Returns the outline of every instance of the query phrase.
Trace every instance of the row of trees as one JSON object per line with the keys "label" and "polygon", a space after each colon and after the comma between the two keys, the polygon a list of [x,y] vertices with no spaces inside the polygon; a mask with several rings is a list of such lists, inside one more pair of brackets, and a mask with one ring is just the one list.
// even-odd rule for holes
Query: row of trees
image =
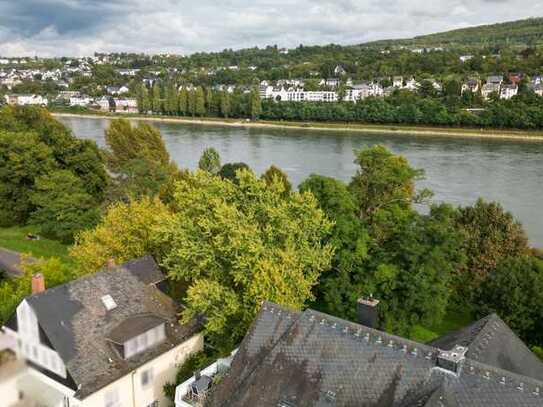
{"label": "row of trees", "polygon": [[[245,93],[238,89],[232,93],[197,87],[192,88],[182,87],[179,91],[173,82],[162,87],[157,81],[150,90],[143,84],[138,95],[138,105],[141,112],[160,114],[199,117],[205,116],[226,118],[231,117],[280,121],[351,122],[355,123],[376,124],[421,125],[496,128],[543,129],[543,98],[527,90],[511,100],[500,100],[496,97],[485,103],[481,96],[468,91],[461,94],[459,82],[452,80],[447,82],[442,93],[437,93],[430,82],[424,80],[418,92],[396,91],[390,96],[385,98],[367,98],[356,103],[346,102],[329,103],[325,102],[278,102],[270,100],[261,101],[258,87],[253,87]],[[466,109],[470,107],[483,108],[475,112]]]}
{"label": "row of trees", "polygon": [[151,112],[155,114],[162,114],[178,116],[190,116],[194,117],[211,116],[227,118],[232,117],[250,117],[257,120],[261,112],[261,102],[258,87],[254,86],[245,92],[238,88],[232,93],[225,91],[208,88],[204,90],[201,86],[193,87],[179,87],[173,82],[169,82],[162,85],[157,81],[149,90],[146,85],[142,84],[138,92],[137,98],[139,111],[143,113]]}
{"label": "row of trees", "polygon": [[511,100],[495,100],[481,105],[485,109],[477,112],[472,112],[465,109],[464,99],[472,99],[476,97],[468,92],[462,97],[426,97],[407,92],[399,92],[387,98],[368,98],[354,104],[349,102],[340,103],[312,103],[264,101],[260,118],[270,120],[311,121],[322,122],[348,122],[376,124],[423,125],[504,128],[529,129],[543,129],[543,98],[534,94],[516,97]]}

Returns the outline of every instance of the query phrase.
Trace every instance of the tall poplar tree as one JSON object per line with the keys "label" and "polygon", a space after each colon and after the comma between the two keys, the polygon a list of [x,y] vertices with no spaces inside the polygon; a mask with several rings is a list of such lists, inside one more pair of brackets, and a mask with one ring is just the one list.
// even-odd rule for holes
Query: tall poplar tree
{"label": "tall poplar tree", "polygon": [[204,116],[206,112],[205,103],[205,96],[202,87],[198,86],[195,91],[195,99],[194,104],[195,102],[194,110],[195,114],[199,116]]}
{"label": "tall poplar tree", "polygon": [[189,95],[187,89],[184,87],[179,91],[178,96],[178,113],[181,115],[187,115],[188,111],[188,107]]}
{"label": "tall poplar tree", "polygon": [[260,94],[259,90],[257,86],[253,86],[251,90],[249,101],[249,110],[251,117],[252,121],[258,119],[262,111],[262,108]]}
{"label": "tall poplar tree", "polygon": [[227,91],[223,91],[220,95],[220,111],[221,115],[225,118],[228,118],[230,113],[231,107],[230,96]]}
{"label": "tall poplar tree", "polygon": [[153,86],[152,93],[152,109],[154,113],[160,113],[163,111],[162,110],[161,89],[159,84],[156,81]]}

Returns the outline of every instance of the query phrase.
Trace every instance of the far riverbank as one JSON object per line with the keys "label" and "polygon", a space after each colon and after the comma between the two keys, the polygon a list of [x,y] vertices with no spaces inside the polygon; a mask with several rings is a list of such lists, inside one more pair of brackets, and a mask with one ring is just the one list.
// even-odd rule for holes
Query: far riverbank
{"label": "far riverbank", "polygon": [[421,127],[389,125],[374,125],[343,123],[290,122],[286,121],[253,121],[241,119],[201,118],[172,117],[126,114],[86,113],[75,113],[51,112],[55,116],[107,119],[112,119],[121,117],[134,120],[212,126],[247,128],[262,128],[295,129],[322,131],[340,131],[356,133],[363,133],[429,136],[506,139],[521,141],[534,141],[543,142],[543,131],[532,131],[484,129]]}

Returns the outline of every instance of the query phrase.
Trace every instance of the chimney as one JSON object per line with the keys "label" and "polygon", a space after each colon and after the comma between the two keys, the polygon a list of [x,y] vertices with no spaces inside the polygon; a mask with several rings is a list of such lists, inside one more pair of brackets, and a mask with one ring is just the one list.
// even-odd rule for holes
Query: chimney
{"label": "chimney", "polygon": [[379,324],[378,308],[379,300],[375,299],[371,296],[368,298],[362,298],[358,299],[357,304],[357,312],[358,322],[363,325],[372,328],[377,329]]}
{"label": "chimney", "polygon": [[39,273],[32,275],[31,286],[32,290],[32,294],[37,294],[42,292],[45,291],[45,280],[43,274]]}
{"label": "chimney", "polygon": [[460,345],[455,345],[453,349],[449,351],[444,351],[440,350],[437,359],[437,366],[443,369],[451,372],[457,375],[461,372],[461,369],[463,365],[468,348]]}
{"label": "chimney", "polygon": [[108,270],[111,270],[115,268],[116,266],[116,264],[114,258],[108,258],[106,267],[107,267]]}

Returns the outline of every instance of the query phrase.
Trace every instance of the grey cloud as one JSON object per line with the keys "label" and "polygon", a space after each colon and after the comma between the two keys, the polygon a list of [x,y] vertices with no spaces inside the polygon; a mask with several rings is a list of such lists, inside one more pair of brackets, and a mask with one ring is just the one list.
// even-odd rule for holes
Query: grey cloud
{"label": "grey cloud", "polygon": [[266,0],[21,0],[14,1],[0,0],[0,55],[28,54],[51,55],[67,54],[74,55],[91,54],[95,51],[169,52],[184,53],[275,44],[291,47],[299,44],[356,43],[378,39],[405,37],[473,25],[528,17],[540,13],[540,7],[534,1],[520,0]]}

